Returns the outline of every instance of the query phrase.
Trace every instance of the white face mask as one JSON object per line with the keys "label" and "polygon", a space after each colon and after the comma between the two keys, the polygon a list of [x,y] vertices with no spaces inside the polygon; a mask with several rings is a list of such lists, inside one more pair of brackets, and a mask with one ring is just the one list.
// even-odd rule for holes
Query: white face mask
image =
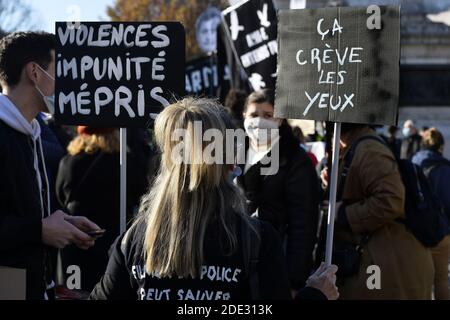
{"label": "white face mask", "polygon": [[412,135],[412,131],[411,128],[407,127],[405,127],[402,129],[402,133],[404,137],[410,137]]}
{"label": "white face mask", "polygon": [[271,139],[275,134],[274,130],[279,128],[278,121],[270,120],[259,117],[249,118],[245,119],[244,124],[245,129],[249,137],[255,144],[260,145],[266,145],[270,143]]}
{"label": "white face mask", "polygon": [[[55,99],[54,95],[49,96],[45,96],[41,90],[39,89],[37,85],[36,84],[36,88],[41,95],[47,108],[49,113],[53,115],[54,115],[55,111]],[[53,77],[41,67],[37,64],[37,65],[41,71],[43,71],[48,77],[54,81],[55,81],[55,78]]]}

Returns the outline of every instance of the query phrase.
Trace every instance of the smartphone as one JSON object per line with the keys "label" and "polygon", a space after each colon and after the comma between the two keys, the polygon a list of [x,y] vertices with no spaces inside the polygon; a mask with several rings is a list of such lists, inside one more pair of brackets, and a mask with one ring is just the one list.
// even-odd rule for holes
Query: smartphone
{"label": "smartphone", "polygon": [[96,230],[93,230],[85,232],[85,233],[94,238],[98,238],[102,236],[103,236],[106,231],[105,229],[100,229]]}

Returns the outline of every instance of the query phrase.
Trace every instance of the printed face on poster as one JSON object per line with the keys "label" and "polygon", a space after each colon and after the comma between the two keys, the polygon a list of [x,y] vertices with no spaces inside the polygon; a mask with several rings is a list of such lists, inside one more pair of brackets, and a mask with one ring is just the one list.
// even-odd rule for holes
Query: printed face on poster
{"label": "printed face on poster", "polygon": [[217,51],[217,29],[221,21],[221,14],[220,10],[214,7],[208,7],[198,18],[196,24],[196,36],[199,47],[203,53],[212,53]]}
{"label": "printed face on poster", "polygon": [[109,126],[116,127],[143,127],[176,97],[184,96],[185,79],[182,71],[185,67],[185,34],[183,26],[177,22],[147,22],[143,23],[133,22],[128,23],[114,22],[83,22],[76,24],[56,22],[57,49],[56,53],[55,118],[57,123],[71,125]]}
{"label": "printed face on poster", "polygon": [[387,125],[397,125],[399,89],[400,32],[400,7],[382,6],[371,10],[364,8],[331,8],[282,11],[279,15],[279,47],[278,76],[276,90],[275,117],[288,118],[338,122]]}

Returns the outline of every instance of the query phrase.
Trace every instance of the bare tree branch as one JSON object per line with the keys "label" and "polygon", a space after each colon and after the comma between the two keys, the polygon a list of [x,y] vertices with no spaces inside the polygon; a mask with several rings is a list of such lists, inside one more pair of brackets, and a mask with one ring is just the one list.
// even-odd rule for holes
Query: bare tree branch
{"label": "bare tree branch", "polygon": [[32,13],[32,9],[28,6],[21,0],[9,1],[11,0],[0,0],[0,33],[8,33],[14,31],[36,29],[36,20]]}

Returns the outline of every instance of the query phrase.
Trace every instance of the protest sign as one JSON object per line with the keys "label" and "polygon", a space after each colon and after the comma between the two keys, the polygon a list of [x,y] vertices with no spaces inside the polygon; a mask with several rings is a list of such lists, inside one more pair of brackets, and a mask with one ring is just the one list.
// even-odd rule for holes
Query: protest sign
{"label": "protest sign", "polygon": [[400,7],[378,7],[374,8],[331,8],[282,11],[279,15],[279,42],[280,46],[276,95],[275,117],[386,125],[395,125],[397,121],[399,90],[400,28]]}
{"label": "protest sign", "polygon": [[[217,60],[215,55],[212,55],[204,57],[198,58],[187,62],[186,65],[185,83],[186,87],[186,94],[192,95],[216,97],[219,87],[229,86],[229,70],[228,65],[220,66],[224,69],[223,72],[219,72],[218,67]],[[222,78],[218,76],[222,74]]]}
{"label": "protest sign", "polygon": [[132,127],[144,126],[162,110],[174,96],[184,96],[184,77],[183,73],[185,57],[185,35],[183,26],[177,22],[126,22],[86,22],[76,23],[56,22],[57,47],[56,52],[55,119],[59,124],[122,127]]}
{"label": "protest sign", "polygon": [[124,232],[126,228],[127,140],[127,127],[145,127],[175,97],[184,95],[185,85],[183,72],[185,65],[185,34],[183,26],[177,22],[104,22],[56,22],[56,35],[57,39],[56,56],[55,111],[55,119],[58,124],[117,127],[121,127],[120,132],[120,231]]}
{"label": "protest sign", "polygon": [[277,18],[275,9],[272,0],[253,0],[251,1],[244,1],[223,11],[222,15],[227,28],[228,40],[230,41],[237,59],[246,73],[249,81],[254,90],[258,90],[266,88],[275,88],[277,55],[278,51],[277,38]]}
{"label": "protest sign", "polygon": [[279,42],[280,50],[278,64],[278,76],[276,90],[275,117],[328,121],[335,123],[334,128],[329,199],[325,262],[327,266],[331,265],[333,248],[334,228],[337,207],[336,202],[339,162],[341,127],[341,122],[371,124],[397,125],[399,86],[400,32],[400,7],[385,7],[371,6],[367,8],[331,8],[282,11],[279,15]]}

